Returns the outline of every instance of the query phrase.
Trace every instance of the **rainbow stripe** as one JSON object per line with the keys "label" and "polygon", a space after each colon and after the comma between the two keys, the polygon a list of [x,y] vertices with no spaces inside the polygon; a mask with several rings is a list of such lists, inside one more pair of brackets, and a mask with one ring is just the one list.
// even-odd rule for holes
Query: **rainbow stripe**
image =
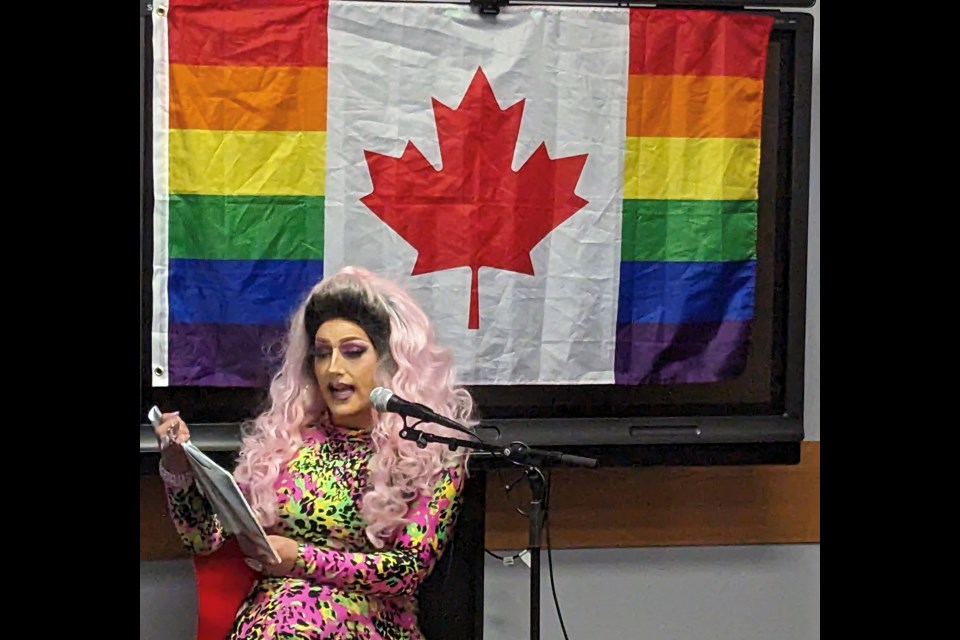
{"label": "rainbow stripe", "polygon": [[763,84],[772,17],[690,10],[631,9],[628,96],[624,173],[624,194],[615,376],[617,384],[709,382],[732,378],[744,370],[754,314],[758,182]]}
{"label": "rainbow stripe", "polygon": [[279,341],[294,305],[323,274],[327,72],[327,0],[282,0],[224,3],[208,0],[178,0],[167,15],[168,84],[167,184],[170,196],[165,205],[168,253],[168,385],[264,386],[275,362],[267,355]]}

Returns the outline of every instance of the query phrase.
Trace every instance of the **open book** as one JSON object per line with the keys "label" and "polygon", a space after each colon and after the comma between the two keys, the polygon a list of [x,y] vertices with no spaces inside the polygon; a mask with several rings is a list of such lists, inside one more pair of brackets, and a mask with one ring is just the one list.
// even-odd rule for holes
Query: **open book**
{"label": "open book", "polygon": [[[257,520],[250,506],[231,473],[218,464],[190,442],[185,442],[182,446],[187,456],[200,491],[210,503],[224,530],[236,536],[244,553],[261,561],[271,558],[276,562],[281,561],[267,539],[267,535]],[[158,424],[160,413],[152,409],[149,416],[151,422]]]}
{"label": "open book", "polygon": [[224,529],[237,536],[245,553],[251,554],[255,550],[257,559],[273,558],[278,564],[280,560],[271,546],[264,530],[257,520],[250,506],[231,473],[216,463],[190,442],[186,442],[182,445],[187,455],[200,490],[210,503]]}

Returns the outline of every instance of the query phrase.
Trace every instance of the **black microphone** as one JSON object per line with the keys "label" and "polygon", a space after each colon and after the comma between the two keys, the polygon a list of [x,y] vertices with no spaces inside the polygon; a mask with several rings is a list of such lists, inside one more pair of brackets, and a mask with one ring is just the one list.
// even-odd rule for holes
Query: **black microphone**
{"label": "black microphone", "polygon": [[392,390],[382,387],[377,387],[369,395],[373,406],[378,412],[390,412],[427,422],[433,423],[457,430],[472,434],[466,427],[450,419],[440,415],[424,405],[405,400],[396,395]]}

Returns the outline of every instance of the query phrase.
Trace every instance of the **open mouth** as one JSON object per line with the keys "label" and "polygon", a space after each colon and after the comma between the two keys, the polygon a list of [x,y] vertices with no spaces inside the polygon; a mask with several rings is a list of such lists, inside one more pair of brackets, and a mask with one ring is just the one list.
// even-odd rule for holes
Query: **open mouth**
{"label": "open mouth", "polygon": [[332,382],[328,387],[332,399],[337,402],[343,402],[349,400],[352,396],[355,390],[353,386],[339,383],[333,384]]}

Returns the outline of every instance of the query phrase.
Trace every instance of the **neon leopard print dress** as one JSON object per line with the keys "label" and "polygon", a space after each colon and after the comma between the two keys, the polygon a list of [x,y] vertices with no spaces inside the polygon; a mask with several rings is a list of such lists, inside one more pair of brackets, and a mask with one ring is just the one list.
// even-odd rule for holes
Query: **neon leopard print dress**
{"label": "neon leopard print dress", "polygon": [[[450,537],[460,504],[464,479],[463,467],[450,468],[440,475],[431,495],[423,495],[410,506],[409,523],[386,550],[377,550],[368,542],[359,509],[368,479],[367,462],[372,452],[368,433],[336,427],[313,427],[304,433],[304,446],[279,474],[277,485],[280,520],[269,532],[299,540],[301,551],[290,576],[282,578],[263,577],[257,582],[239,610],[230,639],[418,640],[422,638],[417,621],[416,590],[439,558]],[[172,520],[186,548],[192,553],[211,553],[223,544],[225,533],[194,483],[184,488],[166,487]]]}

